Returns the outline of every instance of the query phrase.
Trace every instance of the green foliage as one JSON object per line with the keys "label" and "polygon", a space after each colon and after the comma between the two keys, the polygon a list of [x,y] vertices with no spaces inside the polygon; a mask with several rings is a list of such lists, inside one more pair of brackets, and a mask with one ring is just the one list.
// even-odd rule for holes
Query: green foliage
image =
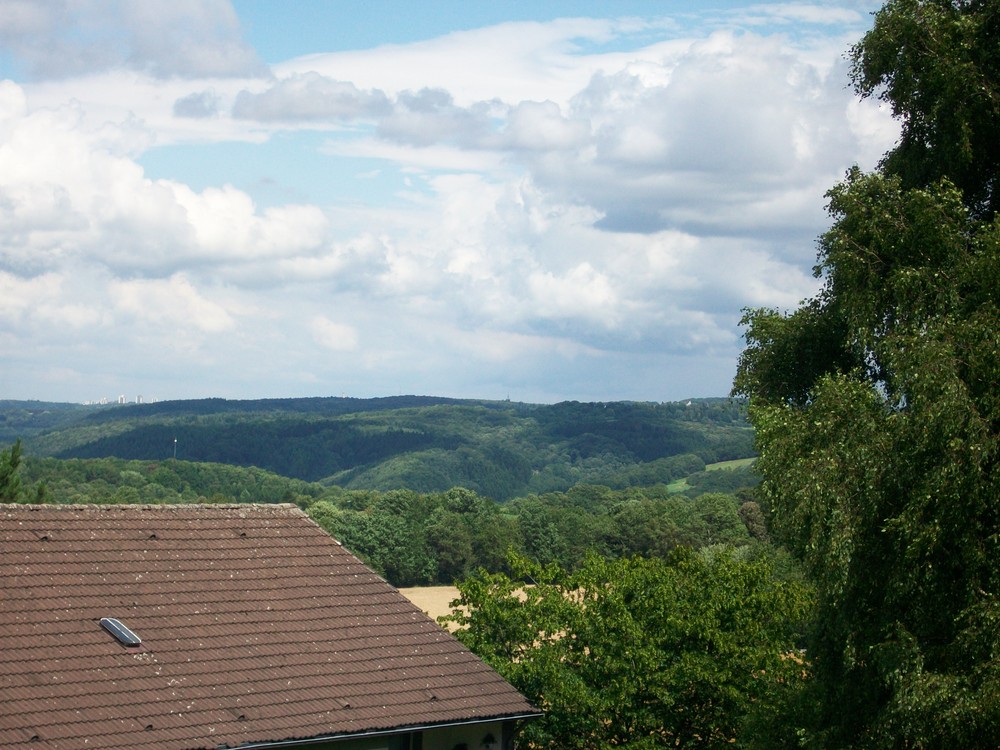
{"label": "green foliage", "polygon": [[720,469],[695,472],[685,477],[685,488],[683,492],[689,496],[695,496],[712,492],[719,493],[736,493],[741,490],[750,489],[756,486],[759,482],[759,476],[753,466],[741,466],[734,468]]}
{"label": "green foliage", "polygon": [[430,583],[435,579],[437,565],[431,554],[420,521],[427,515],[430,505],[427,498],[409,491],[394,491],[379,498],[377,505],[364,511],[349,510],[338,508],[327,501],[321,501],[311,506],[308,511],[315,521],[388,580],[399,586],[412,586]]}
{"label": "green foliage", "polygon": [[758,432],[761,504],[771,510],[773,530],[802,558],[818,587],[818,616],[809,651],[818,677],[810,694],[816,711],[801,713],[803,737],[820,747],[992,747],[1000,733],[1000,621],[996,601],[1000,572],[1000,311],[1000,220],[996,219],[1000,116],[998,108],[1000,11],[995,3],[891,1],[877,14],[874,30],[854,49],[855,81],[862,94],[880,93],[903,122],[903,139],[874,175],[854,170],[829,193],[833,226],[821,239],[817,274],[824,278],[824,290],[792,315],[753,310],[745,318],[748,345],[740,361],[734,392],[750,397],[750,417]]}
{"label": "green foliage", "polygon": [[0,402],[0,415],[29,430],[32,455],[66,458],[118,458],[159,462],[175,456],[188,461],[253,466],[281,475],[354,489],[409,489],[430,494],[461,486],[501,502],[522,495],[564,491],[580,483],[623,488],[666,483],[691,474],[696,464],[753,455],[752,433],[742,404],[725,399],[709,399],[673,404],[622,403],[584,404],[574,402],[545,406],[496,402],[403,397],[396,399],[301,399],[238,402],[223,399],[61,410],[28,408],[28,402]]}
{"label": "green foliage", "polygon": [[504,569],[507,551],[520,545],[517,522],[502,514],[494,502],[465,489],[456,488],[443,493],[421,494],[410,491],[370,492],[348,492],[312,503],[306,511],[316,522],[396,586],[409,586],[451,582],[466,575],[476,567],[485,566],[495,570]]}
{"label": "green foliage", "polygon": [[180,461],[125,461],[118,459],[75,459],[65,460],[29,457],[24,460],[22,470],[25,480],[36,484],[45,502],[101,504],[114,502],[131,503],[242,502],[273,503],[286,502],[306,504],[324,491],[322,487],[283,477],[258,469],[215,464]]}
{"label": "green foliage", "polygon": [[739,508],[738,513],[751,538],[766,542],[770,540],[770,535],[767,526],[766,516],[760,506],[756,501],[751,500],[741,504]]}
{"label": "green foliage", "polygon": [[[162,461],[127,461],[113,458],[91,459],[21,458],[19,443],[0,458],[6,485],[16,484],[15,499],[36,502],[101,504],[116,503],[292,502],[306,508],[316,521],[394,584],[399,586],[454,582],[480,567],[493,571],[505,571],[508,551],[516,550],[533,558],[577,570],[590,552],[613,557],[636,554],[662,557],[679,543],[699,547],[717,543],[747,544],[751,539],[736,510],[741,503],[732,494],[691,498],[672,495],[665,487],[618,489],[581,484],[567,492],[525,497],[503,505],[469,489],[455,488],[436,493],[418,493],[411,490],[346,490],[284,477],[259,469],[170,459]],[[20,490],[21,477],[36,488],[28,494]]]}
{"label": "green foliage", "polygon": [[21,460],[21,441],[17,440],[11,447],[0,452],[0,502],[14,502],[18,500],[21,492],[21,478],[18,472]]}
{"label": "green foliage", "polygon": [[955,184],[978,216],[989,219],[1000,207],[996,181],[1000,166],[1000,90],[996,84],[1000,77],[1000,11],[995,3],[985,0],[892,0],[876,16],[873,28],[852,51],[853,68],[852,77],[859,94],[878,97],[890,105],[903,126],[898,146],[888,154],[882,167],[887,173],[900,175],[906,188],[925,186],[945,177]]}
{"label": "green foliage", "polygon": [[692,498],[673,495],[662,488],[616,491],[603,487],[581,485],[566,493],[552,493],[513,500],[505,508],[517,517],[522,536],[520,550],[531,559],[544,563],[555,562],[571,570],[579,569],[590,552],[611,558],[639,555],[663,556],[679,545],[698,548],[722,542],[737,545],[750,543],[749,534],[738,513],[739,502],[734,496],[712,493]]}
{"label": "green foliage", "polygon": [[457,636],[546,712],[543,718],[528,725],[522,736],[528,747],[543,748],[629,747],[634,748],[732,748],[752,716],[758,726],[774,720],[773,710],[801,688],[802,667],[795,658],[795,638],[808,607],[808,590],[798,583],[777,580],[766,560],[740,561],[727,551],[702,555],[681,547],[666,558],[605,560],[593,556],[572,575],[556,565],[542,566],[517,557],[511,561],[515,576],[482,573],[461,583],[455,611],[448,619],[461,626]]}
{"label": "green foliage", "polygon": [[[326,495],[306,508],[314,520],[397,586],[455,582],[477,569],[507,572],[507,555],[512,551],[542,564],[556,564],[568,570],[579,570],[592,554],[612,559],[631,556],[666,557],[679,545],[701,548],[722,544],[747,547],[753,540],[741,514],[741,501],[732,495],[709,493],[693,498],[653,491],[615,491],[605,487],[580,486],[568,492],[521,498],[502,506],[467,489],[455,488],[444,493],[421,494],[408,491],[340,491]],[[758,508],[757,522],[764,523]]]}
{"label": "green foliage", "polygon": [[90,408],[79,404],[30,401],[20,401],[0,399],[0,444],[16,441],[18,439],[29,439],[36,435],[78,422],[90,412]]}
{"label": "green foliage", "polygon": [[[989,697],[997,692],[997,665],[968,664],[965,623],[974,611],[992,608],[998,579],[998,429],[1000,414],[994,385],[1000,381],[1000,318],[996,300],[1000,245],[996,228],[971,224],[953,190],[901,191],[894,179],[855,176],[833,196],[842,217],[824,240],[831,310],[848,323],[848,347],[865,352],[864,365],[840,372],[836,366],[813,382],[805,399],[800,392],[762,389],[752,394],[751,415],[758,432],[762,494],[783,539],[799,552],[821,587],[820,623],[813,649],[823,687],[821,723],[830,729],[830,742],[890,747],[899,736],[918,746],[952,726],[954,746],[965,744],[970,731],[995,731],[1000,709]],[[945,683],[983,697],[974,710],[962,690],[946,696]],[[964,716],[968,721],[945,723],[931,711]],[[764,345],[740,366],[769,358]],[[889,216],[895,221],[892,231],[884,231]]]}
{"label": "green foliage", "polygon": [[617,472],[610,474],[603,483],[607,486],[616,489],[631,487],[647,487],[659,484],[667,484],[704,470],[706,465],[704,460],[696,454],[687,453],[630,465]]}

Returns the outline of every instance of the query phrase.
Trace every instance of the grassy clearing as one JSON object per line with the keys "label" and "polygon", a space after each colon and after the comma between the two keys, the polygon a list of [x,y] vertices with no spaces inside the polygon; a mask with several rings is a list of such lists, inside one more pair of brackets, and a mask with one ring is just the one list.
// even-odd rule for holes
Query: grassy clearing
{"label": "grassy clearing", "polygon": [[667,487],[668,492],[674,494],[682,492],[690,488],[686,478],[682,478],[669,483]]}
{"label": "grassy clearing", "polygon": [[[748,467],[753,464],[756,459],[755,457],[746,458],[723,461],[705,465],[705,471],[730,470],[734,470]],[[685,477],[674,481],[668,484],[667,488],[670,493],[680,493],[691,488]]]}
{"label": "grassy clearing", "polygon": [[747,467],[753,464],[756,459],[757,458],[752,457],[746,458],[718,462],[706,465],[705,470],[708,471],[732,469],[737,469]]}

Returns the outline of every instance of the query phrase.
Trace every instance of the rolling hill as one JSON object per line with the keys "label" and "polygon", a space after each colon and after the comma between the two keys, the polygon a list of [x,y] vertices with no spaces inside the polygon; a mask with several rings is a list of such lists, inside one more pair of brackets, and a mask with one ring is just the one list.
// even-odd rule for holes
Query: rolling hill
{"label": "rolling hill", "polygon": [[665,403],[627,402],[592,403],[566,402],[550,405],[413,396],[370,399],[326,398],[246,400],[207,399],[107,406],[96,406],[0,400],[0,443],[23,439],[25,455],[35,458],[78,459],[173,460],[258,468],[284,477],[353,489],[406,489],[437,493],[459,485],[500,501],[526,494],[565,490],[583,482],[617,488],[669,483],[705,469],[704,464],[753,456],[753,435],[741,404],[724,398]]}

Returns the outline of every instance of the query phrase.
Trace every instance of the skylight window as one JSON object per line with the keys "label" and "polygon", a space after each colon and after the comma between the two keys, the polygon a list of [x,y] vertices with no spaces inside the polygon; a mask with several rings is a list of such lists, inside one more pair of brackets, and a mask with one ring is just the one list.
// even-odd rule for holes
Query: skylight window
{"label": "skylight window", "polygon": [[137,646],[141,645],[141,638],[116,618],[102,618],[99,623],[103,628],[114,636],[122,645],[129,646]]}

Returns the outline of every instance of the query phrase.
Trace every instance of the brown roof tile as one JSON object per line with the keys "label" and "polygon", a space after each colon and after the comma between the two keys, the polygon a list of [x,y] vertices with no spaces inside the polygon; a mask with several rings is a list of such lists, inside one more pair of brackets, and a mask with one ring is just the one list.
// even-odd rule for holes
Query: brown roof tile
{"label": "brown roof tile", "polygon": [[[118,748],[208,748],[530,715],[536,710],[502,678],[291,505],[119,506],[0,505],[0,748],[30,744],[33,749]],[[143,639],[140,647],[124,647],[98,624],[102,617],[117,617]]]}

